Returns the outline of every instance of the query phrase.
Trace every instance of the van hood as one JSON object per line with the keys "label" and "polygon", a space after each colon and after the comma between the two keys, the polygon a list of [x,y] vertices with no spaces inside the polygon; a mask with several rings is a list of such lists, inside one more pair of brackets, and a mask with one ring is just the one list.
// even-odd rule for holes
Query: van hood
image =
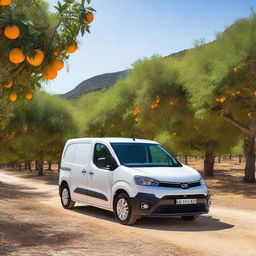
{"label": "van hood", "polygon": [[184,165],[181,166],[183,167],[135,167],[129,168],[134,170],[136,172],[133,174],[143,176],[155,179],[162,182],[191,182],[198,181],[202,178],[199,172],[188,166]]}

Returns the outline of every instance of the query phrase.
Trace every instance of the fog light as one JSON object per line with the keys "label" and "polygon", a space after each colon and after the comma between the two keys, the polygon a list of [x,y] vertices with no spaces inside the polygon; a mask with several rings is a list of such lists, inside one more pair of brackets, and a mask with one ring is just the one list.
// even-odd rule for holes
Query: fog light
{"label": "fog light", "polygon": [[144,210],[148,210],[150,208],[150,204],[147,202],[141,202],[141,209]]}

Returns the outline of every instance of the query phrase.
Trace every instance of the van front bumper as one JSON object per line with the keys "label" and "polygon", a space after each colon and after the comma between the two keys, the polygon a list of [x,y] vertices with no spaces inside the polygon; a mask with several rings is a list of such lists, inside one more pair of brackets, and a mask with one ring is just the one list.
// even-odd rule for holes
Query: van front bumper
{"label": "van front bumper", "polygon": [[[134,215],[141,216],[163,217],[174,216],[187,216],[198,215],[208,213],[209,209],[210,201],[210,196],[203,194],[181,195],[166,195],[161,198],[157,198],[154,194],[144,193],[138,193],[135,197],[131,198],[132,207]],[[196,204],[177,204],[177,199],[195,199],[197,200]],[[149,206],[147,207],[144,206]]]}

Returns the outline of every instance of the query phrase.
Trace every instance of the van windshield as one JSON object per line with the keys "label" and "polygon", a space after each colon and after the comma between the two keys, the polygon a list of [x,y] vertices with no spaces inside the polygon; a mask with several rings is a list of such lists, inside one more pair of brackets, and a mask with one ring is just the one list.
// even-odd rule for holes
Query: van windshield
{"label": "van windshield", "polygon": [[130,167],[180,167],[182,166],[175,157],[159,144],[141,143],[110,143],[117,156],[121,164]]}

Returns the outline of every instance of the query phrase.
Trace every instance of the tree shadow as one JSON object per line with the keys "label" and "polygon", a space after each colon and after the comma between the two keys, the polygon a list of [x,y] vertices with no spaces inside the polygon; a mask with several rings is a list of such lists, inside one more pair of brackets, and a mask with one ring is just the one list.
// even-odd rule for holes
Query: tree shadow
{"label": "tree shadow", "polygon": [[24,186],[22,185],[17,185],[4,183],[0,181],[0,199],[22,199],[27,198],[44,197],[48,197],[49,195],[49,193],[45,192],[40,192],[32,191],[37,189],[38,188]]}
{"label": "tree shadow", "polygon": [[243,172],[239,169],[235,169],[233,168],[229,170],[215,170],[215,176],[211,178],[206,178],[206,180],[209,186],[210,190],[215,192],[212,194],[228,194],[241,195],[246,196],[246,197],[255,199],[256,197],[256,184],[251,184],[245,183],[243,180],[243,176],[241,175],[237,175]]}
{"label": "tree shadow", "polygon": [[14,219],[10,219],[7,215],[5,216],[1,216],[0,223],[0,255],[8,255],[12,252],[15,252],[28,247],[44,246],[46,245],[53,246],[62,245],[66,243],[70,240],[72,240],[77,238],[82,235],[78,232],[72,233],[61,230],[57,230],[49,225],[27,222],[19,222]]}
{"label": "tree shadow", "polygon": [[50,171],[46,170],[44,170],[44,175],[42,176],[38,176],[36,171],[34,170],[31,171],[22,169],[23,170],[19,170],[10,168],[1,169],[5,172],[2,173],[8,173],[6,174],[11,175],[22,178],[31,178],[35,180],[42,181],[44,182],[44,184],[54,185],[58,185],[58,181],[59,177],[57,172]]}
{"label": "tree shadow", "polygon": [[[195,221],[185,221],[178,217],[165,217],[161,218],[151,217],[143,217],[137,221],[134,227],[144,229],[150,229],[168,231],[194,232],[209,231],[215,231],[229,229],[235,226],[224,222],[223,222],[218,219],[208,215],[206,216],[201,216]],[[73,207],[72,211],[88,216],[105,220],[112,222],[116,222],[113,212],[98,208],[90,206],[78,206],[74,208]]]}

